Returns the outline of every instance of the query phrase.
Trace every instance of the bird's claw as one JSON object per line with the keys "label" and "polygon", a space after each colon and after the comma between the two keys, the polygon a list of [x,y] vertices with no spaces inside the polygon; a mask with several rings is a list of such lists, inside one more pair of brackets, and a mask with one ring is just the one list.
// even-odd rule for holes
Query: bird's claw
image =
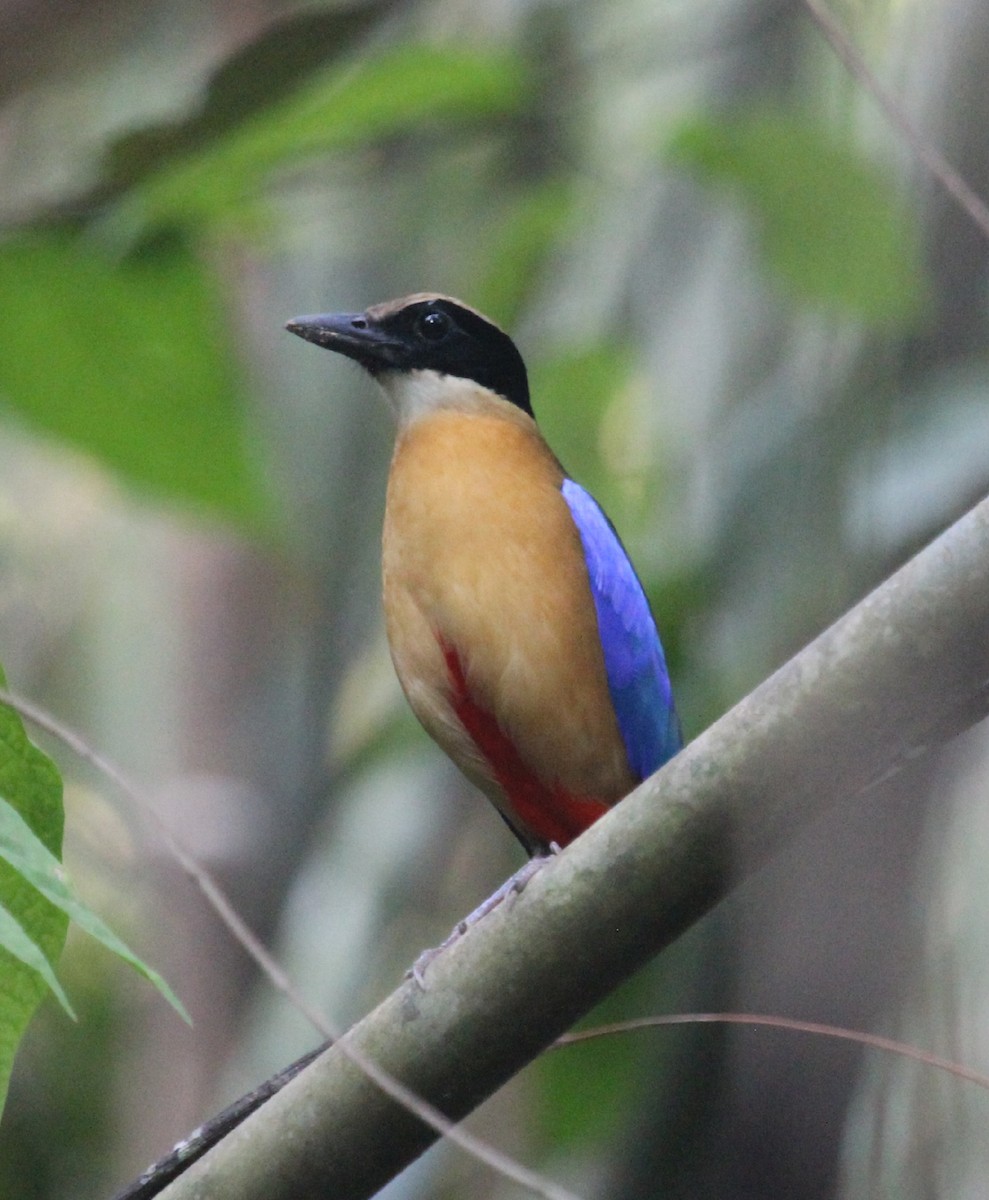
{"label": "bird's claw", "polygon": [[426,991],[425,971],[432,961],[461,937],[475,924],[505,901],[510,906],[532,878],[550,858],[561,852],[558,843],[551,843],[547,854],[536,855],[528,861],[466,917],[459,922],[440,945],[423,951],[405,974],[405,980],[411,979],[421,991]]}

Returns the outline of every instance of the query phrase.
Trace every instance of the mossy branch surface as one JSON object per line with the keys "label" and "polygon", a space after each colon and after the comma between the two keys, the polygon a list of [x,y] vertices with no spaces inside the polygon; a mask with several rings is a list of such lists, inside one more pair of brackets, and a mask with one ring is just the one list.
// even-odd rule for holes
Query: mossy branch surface
{"label": "mossy branch surface", "polygon": [[[348,1033],[346,1041],[454,1119],[467,1114],[651,957],[661,951],[746,876],[783,848],[799,831],[838,801],[868,800],[870,789],[982,718],[989,709],[989,500],[974,509],[776,673],[536,875],[517,899],[492,913],[427,968],[425,990],[408,980]],[[435,1140],[432,1130],[381,1092],[335,1045],[161,1194],[169,1200],[356,1200],[372,1195]]]}

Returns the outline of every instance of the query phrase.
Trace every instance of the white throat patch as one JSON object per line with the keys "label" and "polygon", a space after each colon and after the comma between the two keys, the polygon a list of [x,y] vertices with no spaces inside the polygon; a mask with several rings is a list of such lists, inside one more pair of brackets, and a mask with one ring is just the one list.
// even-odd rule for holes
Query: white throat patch
{"label": "white throat patch", "polygon": [[505,398],[473,381],[429,369],[418,369],[410,371],[382,371],[377,376],[377,381],[385,392],[401,427],[405,427],[442,409],[465,411],[491,410],[492,405],[505,405],[509,403]]}

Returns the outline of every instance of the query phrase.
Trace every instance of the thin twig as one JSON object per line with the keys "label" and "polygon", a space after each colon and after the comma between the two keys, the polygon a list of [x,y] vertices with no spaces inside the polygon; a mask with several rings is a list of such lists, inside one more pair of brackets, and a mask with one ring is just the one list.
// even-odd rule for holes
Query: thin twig
{"label": "thin twig", "polygon": [[853,78],[868,92],[926,169],[974,222],[985,238],[989,241],[989,207],[944,156],[909,119],[896,97],[882,84],[858,49],[827,8],[817,0],[802,0],[812,19]]}
{"label": "thin twig", "polygon": [[646,1017],[617,1022],[587,1030],[564,1034],[553,1045],[554,1049],[602,1037],[662,1026],[714,1023],[769,1027],[849,1041],[913,1060],[989,1090],[989,1076],[966,1066],[903,1042],[886,1037],[822,1023],[771,1015],[738,1013],[690,1013]]}
{"label": "thin twig", "polygon": [[79,734],[33,703],[6,689],[0,688],[0,702],[15,710],[22,717],[59,740],[75,754],[102,774],[152,822],[169,852],[181,868],[194,882],[233,937],[256,963],[272,983],[314,1026],[327,1040],[338,1036],[321,1013],[310,1005],[293,985],[281,967],[257,936],[239,915],[215,878],[178,839],[159,815],[150,801],[116,764],[89,745]]}
{"label": "thin twig", "polygon": [[[549,1181],[466,1131],[347,1042],[336,1040],[339,1036],[320,1013],[307,1004],[263,944],[241,918],[211,874],[174,835],[143,794],[117,765],[89,745],[79,734],[36,705],[6,689],[0,688],[0,702],[9,706],[23,718],[50,734],[105,776],[154,823],[167,848],[184,871],[191,877],[232,935],[261,968],[274,986],[299,1008],[325,1037],[335,1042],[337,1049],[392,1099],[440,1134],[502,1175],[547,1200],[580,1200],[575,1194]],[[120,1195],[148,1200],[215,1144],[198,1142],[195,1155],[187,1154],[176,1173],[173,1160],[183,1143]],[[236,1121],[222,1125],[222,1137],[261,1105],[246,1105]],[[265,1101],[298,1073],[295,1063],[278,1074],[284,1076],[280,1085],[263,1097]],[[150,1186],[147,1181],[160,1165],[163,1175]],[[313,1058],[312,1051],[302,1058]],[[199,1130],[189,1136],[194,1140]]]}

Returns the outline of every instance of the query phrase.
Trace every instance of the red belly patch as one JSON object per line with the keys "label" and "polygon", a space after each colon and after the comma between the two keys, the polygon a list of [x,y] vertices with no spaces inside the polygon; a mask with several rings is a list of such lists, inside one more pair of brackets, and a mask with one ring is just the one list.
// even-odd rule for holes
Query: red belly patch
{"label": "red belly patch", "polygon": [[523,762],[515,747],[499,725],[494,715],[475,701],[469,691],[462,663],[456,650],[438,638],[446,662],[451,686],[451,704],[458,719],[490,767],[494,777],[505,793],[516,822],[541,843],[565,846],[607,811],[608,805],[590,798],[572,794],[557,783],[541,781]]}

